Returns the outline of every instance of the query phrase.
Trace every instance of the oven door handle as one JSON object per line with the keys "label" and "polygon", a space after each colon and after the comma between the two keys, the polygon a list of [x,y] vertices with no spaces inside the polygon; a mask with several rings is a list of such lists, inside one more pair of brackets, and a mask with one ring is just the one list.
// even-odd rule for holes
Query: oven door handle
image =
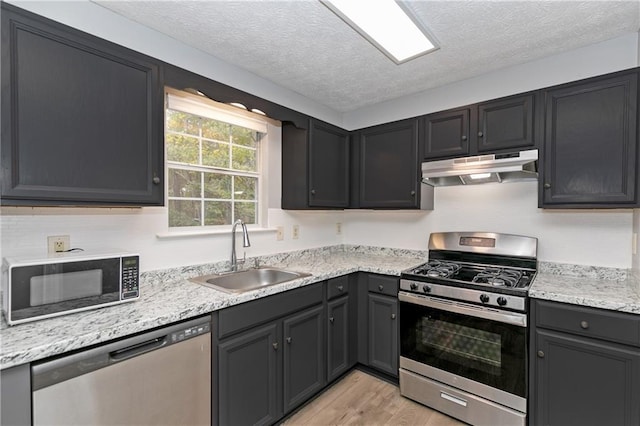
{"label": "oven door handle", "polygon": [[406,292],[400,291],[398,294],[399,301],[423,306],[450,312],[491,320],[522,327],[527,327],[527,318],[526,314],[515,313],[504,311],[491,310],[484,308],[448,300],[440,300],[432,297],[416,295]]}

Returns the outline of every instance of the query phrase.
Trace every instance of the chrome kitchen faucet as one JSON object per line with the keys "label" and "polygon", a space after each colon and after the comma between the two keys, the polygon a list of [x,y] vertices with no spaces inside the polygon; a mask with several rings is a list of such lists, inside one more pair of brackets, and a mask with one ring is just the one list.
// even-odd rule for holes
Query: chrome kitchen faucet
{"label": "chrome kitchen faucet", "polygon": [[[250,247],[250,242],[248,232],[245,223],[239,219],[235,221],[232,227],[232,241],[231,264],[231,271],[236,272],[238,268],[238,262],[236,254],[236,228],[238,224],[241,225],[243,237],[243,247]],[[246,253],[244,253],[243,260],[239,263],[244,263],[246,259]]]}

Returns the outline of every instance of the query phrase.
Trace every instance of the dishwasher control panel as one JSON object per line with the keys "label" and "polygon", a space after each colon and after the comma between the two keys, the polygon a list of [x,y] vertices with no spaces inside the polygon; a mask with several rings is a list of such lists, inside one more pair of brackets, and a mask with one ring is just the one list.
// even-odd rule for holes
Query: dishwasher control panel
{"label": "dishwasher control panel", "polygon": [[169,335],[169,339],[171,343],[176,343],[199,335],[209,333],[210,331],[210,323],[202,323],[197,325],[174,332]]}

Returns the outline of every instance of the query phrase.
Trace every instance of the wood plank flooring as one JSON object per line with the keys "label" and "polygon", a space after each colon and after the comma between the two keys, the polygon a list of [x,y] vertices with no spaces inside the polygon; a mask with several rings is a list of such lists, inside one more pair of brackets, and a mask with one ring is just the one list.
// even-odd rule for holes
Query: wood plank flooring
{"label": "wood plank flooring", "polygon": [[388,425],[461,426],[466,424],[401,396],[398,387],[358,370],[354,370],[321,394],[284,422],[284,426],[311,425]]}

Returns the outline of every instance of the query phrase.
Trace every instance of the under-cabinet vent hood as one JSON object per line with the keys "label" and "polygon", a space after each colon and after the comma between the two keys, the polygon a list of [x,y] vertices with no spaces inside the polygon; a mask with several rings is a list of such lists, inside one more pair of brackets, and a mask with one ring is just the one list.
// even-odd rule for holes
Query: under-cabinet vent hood
{"label": "under-cabinet vent hood", "polygon": [[537,171],[538,149],[504,154],[492,154],[426,162],[422,163],[422,182],[432,186],[446,186],[475,184],[497,182],[510,182],[532,180],[537,180],[538,175]]}

